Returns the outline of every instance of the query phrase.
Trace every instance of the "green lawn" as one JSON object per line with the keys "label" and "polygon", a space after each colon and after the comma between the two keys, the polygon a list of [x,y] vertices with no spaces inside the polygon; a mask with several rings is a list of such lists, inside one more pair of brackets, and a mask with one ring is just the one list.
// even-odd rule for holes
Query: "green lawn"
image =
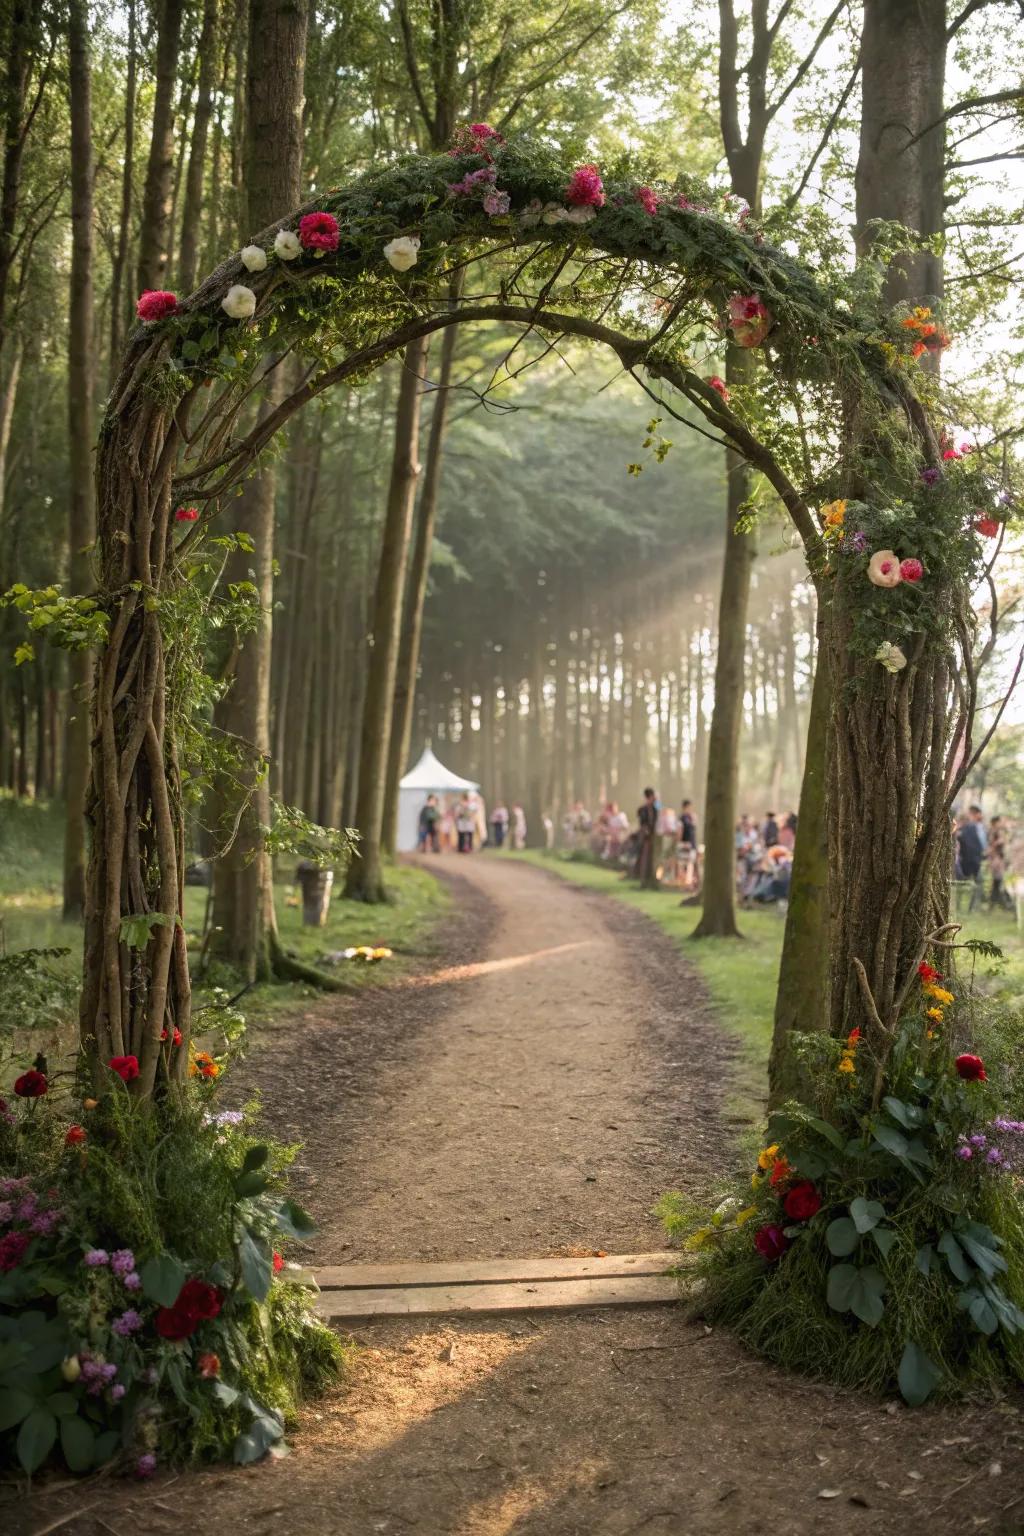
{"label": "green lawn", "polygon": [[[307,963],[316,964],[322,955],[361,945],[388,946],[395,955],[377,964],[343,962],[329,973],[360,986],[379,985],[417,966],[434,947],[451,902],[446,888],[425,869],[396,865],[386,877],[393,900],[380,908],[343,900],[339,895],[332,900],[327,924],[322,928],[304,928],[290,869],[283,862],[275,886],[275,903],[281,940],[285,948]],[[61,917],[62,807],[21,801],[0,794],[0,952],[35,947],[61,947],[71,951],[60,965],[76,975],[81,963],[81,929],[78,923],[64,923]],[[315,986],[290,983],[256,988],[247,994],[242,1008],[253,1020],[281,1014],[319,994]],[[192,955],[199,953],[206,902],[205,889],[186,889],[185,920]],[[208,980],[230,986],[233,979],[211,969]]]}
{"label": "green lawn", "polygon": [[[587,888],[602,891],[651,917],[675,940],[702,977],[724,1028],[736,1039],[742,1052],[727,1110],[754,1122],[759,1121],[763,1104],[784,918],[778,911],[743,911],[738,915],[743,941],[690,938],[699,916],[698,909],[681,906],[678,891],[643,891],[622,876],[621,872],[560,855],[535,851],[515,855]],[[977,984],[1019,1008],[1024,1001],[1024,941],[1012,914],[984,912],[955,918],[963,923],[962,938],[988,938],[1004,949],[1003,961],[977,963]]]}

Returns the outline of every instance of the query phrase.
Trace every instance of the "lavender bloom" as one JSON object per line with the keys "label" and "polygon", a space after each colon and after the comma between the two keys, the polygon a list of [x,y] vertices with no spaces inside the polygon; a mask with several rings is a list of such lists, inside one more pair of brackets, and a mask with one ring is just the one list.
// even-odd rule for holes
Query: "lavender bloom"
{"label": "lavender bloom", "polygon": [[128,1337],[142,1327],[142,1319],[139,1313],[133,1308],[129,1308],[113,1321],[111,1329],[121,1337]]}
{"label": "lavender bloom", "polygon": [[117,1383],[110,1388],[110,1396],[112,1401],[116,1402],[121,1400],[125,1396],[126,1389],[123,1384]]}
{"label": "lavender bloom", "polygon": [[1003,1164],[1004,1160],[1002,1153],[995,1147],[991,1147],[987,1154],[986,1161],[988,1164],[997,1166]]}
{"label": "lavender bloom", "polygon": [[958,1148],[956,1154],[959,1159],[966,1161],[973,1159],[973,1152],[969,1145],[963,1145]]}
{"label": "lavender bloom", "polygon": [[122,1278],[135,1269],[135,1258],[132,1250],[118,1250],[111,1255],[110,1266],[113,1273]]}
{"label": "lavender bloom", "polygon": [[123,1284],[125,1289],[129,1291],[138,1291],[141,1287],[141,1279],[138,1273],[133,1271],[123,1276]]}
{"label": "lavender bloom", "polygon": [[510,209],[510,196],[508,192],[495,190],[484,196],[483,205],[485,212],[492,217],[503,215],[508,213]]}
{"label": "lavender bloom", "polygon": [[29,1186],[29,1178],[26,1176],[19,1179],[7,1178],[0,1180],[0,1195],[7,1197],[22,1193]]}
{"label": "lavender bloom", "polygon": [[209,1126],[220,1126],[229,1125],[236,1126],[242,1124],[244,1120],[243,1112],[235,1110],[226,1110],[215,1114],[205,1113],[203,1117],[203,1124]]}
{"label": "lavender bloom", "polygon": [[102,1249],[91,1249],[86,1251],[83,1261],[86,1266],[92,1268],[105,1267],[109,1262],[109,1255],[107,1251]]}
{"label": "lavender bloom", "polygon": [[147,1478],[152,1476],[155,1472],[157,1463],[154,1453],[146,1453],[138,1458],[135,1469],[136,1475],[140,1478]]}
{"label": "lavender bloom", "polygon": [[30,1192],[17,1206],[15,1214],[17,1219],[26,1222],[30,1222],[38,1212],[38,1202],[36,1196]]}
{"label": "lavender bloom", "polygon": [[972,1146],[979,1149],[984,1148],[987,1144],[987,1138],[982,1133],[974,1133],[969,1139]]}
{"label": "lavender bloom", "polygon": [[941,478],[941,470],[936,467],[928,467],[921,470],[920,475],[921,480],[925,485],[930,487],[935,485]]}
{"label": "lavender bloom", "polygon": [[8,1224],[13,1220],[14,1212],[14,1206],[12,1202],[8,1200],[0,1203],[0,1225],[4,1225]]}
{"label": "lavender bloom", "polygon": [[50,1235],[57,1227],[62,1217],[62,1212],[55,1210],[51,1210],[38,1213],[31,1222],[31,1230],[37,1235]]}

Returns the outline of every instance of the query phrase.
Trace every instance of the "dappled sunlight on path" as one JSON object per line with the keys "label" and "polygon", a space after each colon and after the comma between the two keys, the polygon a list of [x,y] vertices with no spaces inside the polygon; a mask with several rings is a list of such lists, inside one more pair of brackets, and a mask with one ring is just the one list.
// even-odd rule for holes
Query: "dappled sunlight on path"
{"label": "dappled sunlight on path", "polygon": [[402,979],[395,983],[394,990],[409,987],[431,987],[469,980],[541,961],[592,945],[595,940],[582,940],[549,947],[532,953],[444,968],[432,973]]}

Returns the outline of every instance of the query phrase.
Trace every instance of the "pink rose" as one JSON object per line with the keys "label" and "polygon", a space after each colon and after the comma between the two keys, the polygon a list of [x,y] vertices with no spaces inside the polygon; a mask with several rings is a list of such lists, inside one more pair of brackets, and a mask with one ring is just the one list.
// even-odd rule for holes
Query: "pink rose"
{"label": "pink rose", "polygon": [[876,585],[886,588],[892,588],[899,584],[902,579],[899,559],[892,550],[879,550],[872,555],[867,568],[868,577]]}

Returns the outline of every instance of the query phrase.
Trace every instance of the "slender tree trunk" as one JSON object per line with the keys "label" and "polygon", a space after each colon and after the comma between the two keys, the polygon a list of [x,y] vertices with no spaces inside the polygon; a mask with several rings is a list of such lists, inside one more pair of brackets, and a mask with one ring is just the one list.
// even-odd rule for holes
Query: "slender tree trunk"
{"label": "slender tree trunk", "polygon": [[[253,752],[241,774],[249,801],[230,851],[214,864],[214,913],[220,953],[233,962],[247,979],[269,975],[274,957],[276,934],[270,861],[264,848],[261,827],[270,824],[271,814],[267,768],[270,751],[270,695],[274,550],[275,472],[267,467],[248,480],[232,511],[233,526],[250,534],[256,553],[238,557],[239,575],[253,568],[261,612],[260,625],[239,650],[234,680],[215,711],[216,725],[251,744]],[[247,172],[248,228],[260,230],[300,200],[302,155],[301,121],[304,87],[307,11],[292,0],[250,0]],[[279,366],[265,393],[263,411],[273,410],[286,384]]]}
{"label": "slender tree trunk", "polygon": [[427,352],[425,339],[411,344],[404,354],[395,419],[394,449],[383,539],[377,578],[361,732],[355,823],[361,837],[357,856],[352,859],[347,873],[345,896],[376,904],[386,899],[382,862],[382,831],[396,674],[399,655],[404,582],[409,550],[416,486],[420,470],[417,453],[420,404]]}
{"label": "slender tree trunk", "polygon": [[450,326],[443,336],[440,366],[436,382],[426,462],[416,522],[416,534],[408,579],[396,685],[384,820],[384,842],[387,853],[394,854],[398,808],[398,787],[409,757],[424,611],[438,506],[444,441],[451,397],[450,386],[458,329]]}
{"label": "slender tree trunk", "polygon": [[152,131],[143,200],[139,245],[137,282],[139,291],[161,288],[167,278],[170,258],[170,214],[173,191],[174,157],[174,103],[178,80],[178,67],[184,0],[162,0],[159,4]]}
{"label": "slender tree trunk", "polygon": [[184,295],[192,291],[196,281],[207,142],[219,65],[218,46],[219,0],[204,0],[203,18],[198,50],[199,60],[198,86],[183,203],[179,263],[179,286]]}
{"label": "slender tree trunk", "polygon": [[[93,436],[93,351],[91,81],[87,0],[69,0],[69,81],[70,89],[72,238],[68,342],[68,387],[70,496],[68,529],[71,592],[85,592],[91,586],[88,550],[95,537],[92,452]],[[70,654],[68,672],[69,691],[65,733],[66,810],[63,881],[63,916],[78,920],[84,910],[86,861],[84,806],[90,753],[88,692],[92,671],[90,653],[81,651]]]}
{"label": "slender tree trunk", "polygon": [[111,387],[120,368],[125,332],[126,307],[123,288],[125,275],[128,270],[132,204],[132,179],[134,159],[137,62],[136,41],[136,0],[127,0],[127,19],[128,25],[123,134],[123,166],[121,180],[121,202],[116,246],[111,265],[110,294],[110,355],[109,370]]}

